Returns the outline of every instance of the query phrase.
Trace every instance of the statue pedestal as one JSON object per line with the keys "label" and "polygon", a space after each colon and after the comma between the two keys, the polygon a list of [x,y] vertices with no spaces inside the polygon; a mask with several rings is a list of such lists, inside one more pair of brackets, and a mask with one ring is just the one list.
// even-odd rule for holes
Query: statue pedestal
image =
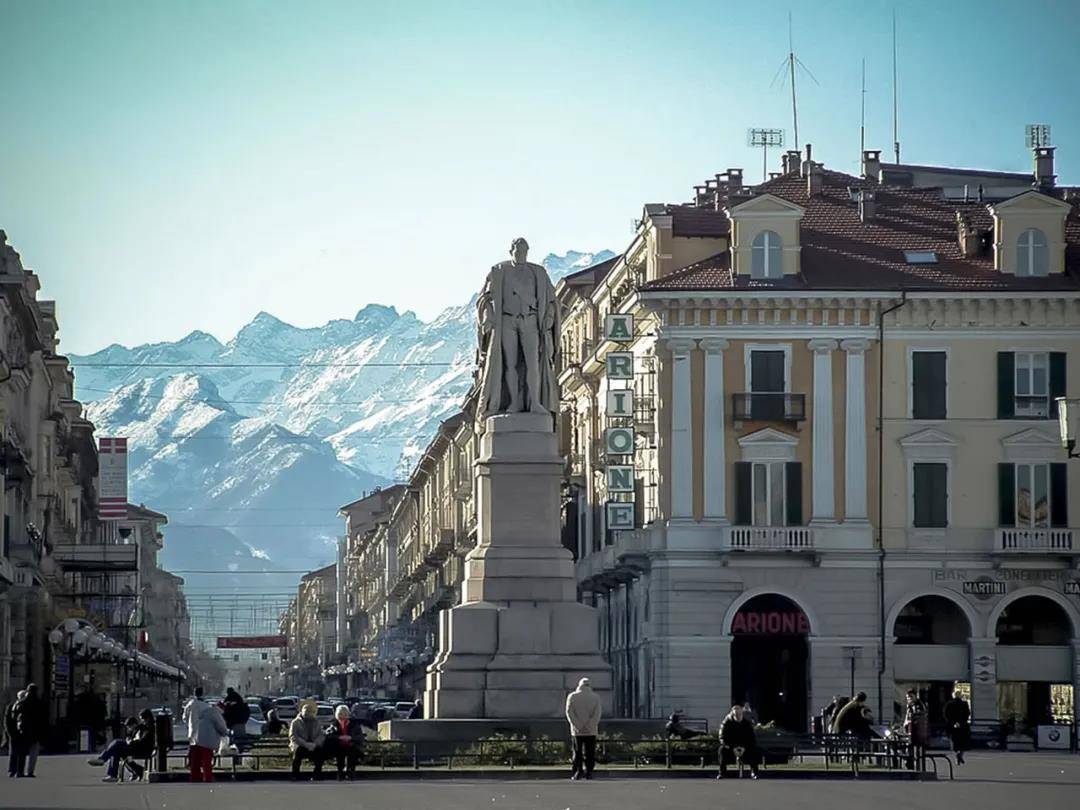
{"label": "statue pedestal", "polygon": [[566,695],[582,677],[588,677],[610,713],[611,669],[599,654],[599,629],[595,608],[578,603],[572,556],[560,543],[559,497],[563,463],[558,451],[551,416],[517,412],[487,417],[477,467],[478,544],[466,557],[462,605],[440,612],[440,648],[426,675],[425,716],[431,718],[491,718],[562,717]]}

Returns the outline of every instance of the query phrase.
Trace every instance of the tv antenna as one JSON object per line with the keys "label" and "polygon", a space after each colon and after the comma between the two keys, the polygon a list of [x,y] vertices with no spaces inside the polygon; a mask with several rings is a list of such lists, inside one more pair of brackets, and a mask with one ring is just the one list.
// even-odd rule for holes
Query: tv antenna
{"label": "tv antenna", "polygon": [[761,147],[763,151],[763,182],[768,179],[767,151],[769,147],[784,147],[784,130],[772,128],[750,128],[747,134],[748,145],[752,147]]}
{"label": "tv antenna", "polygon": [[821,86],[809,69],[798,58],[794,53],[792,15],[789,10],[789,52],[781,64],[771,84],[775,87],[779,80],[781,87],[790,75],[794,142],[799,145],[797,106],[796,77],[796,67],[801,68],[805,73],[816,85]]}
{"label": "tv antenna", "polygon": [[898,74],[897,63],[897,40],[896,13],[894,8],[892,14],[892,50],[893,62],[892,66],[893,70],[893,130],[895,163],[900,164],[900,143],[898,135],[898,85],[897,78]]}
{"label": "tv antenna", "polygon": [[862,62],[861,101],[860,124],[860,153],[859,158],[861,166],[862,157],[865,153],[865,123],[866,101],[866,61],[864,56]]}
{"label": "tv antenna", "polygon": [[1047,147],[1051,145],[1050,124],[1028,124],[1025,128],[1025,141],[1027,146],[1033,149],[1043,147]]}

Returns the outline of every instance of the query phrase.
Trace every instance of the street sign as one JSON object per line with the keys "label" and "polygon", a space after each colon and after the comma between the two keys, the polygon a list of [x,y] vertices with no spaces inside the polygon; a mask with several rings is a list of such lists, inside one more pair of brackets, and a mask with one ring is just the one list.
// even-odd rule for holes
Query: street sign
{"label": "street sign", "polygon": [[237,636],[217,637],[217,649],[255,649],[287,646],[287,638],[283,635],[265,635],[263,636]]}
{"label": "street sign", "polygon": [[106,438],[99,439],[99,519],[104,520],[126,519],[127,515],[127,438]]}

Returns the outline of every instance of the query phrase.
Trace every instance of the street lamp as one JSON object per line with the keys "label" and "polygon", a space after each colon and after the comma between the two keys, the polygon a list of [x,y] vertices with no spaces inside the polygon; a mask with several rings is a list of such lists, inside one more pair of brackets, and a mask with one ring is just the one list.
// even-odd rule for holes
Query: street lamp
{"label": "street lamp", "polygon": [[1061,397],[1056,399],[1061,440],[1069,458],[1080,458],[1080,453],[1076,452],[1077,439],[1080,432],[1080,398],[1069,398]]}

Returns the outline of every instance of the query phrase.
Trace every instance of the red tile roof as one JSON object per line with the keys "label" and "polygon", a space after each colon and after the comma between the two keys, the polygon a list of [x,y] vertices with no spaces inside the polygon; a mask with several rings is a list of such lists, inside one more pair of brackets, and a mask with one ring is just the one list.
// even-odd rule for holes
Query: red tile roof
{"label": "red tile roof", "polygon": [[[963,212],[977,230],[992,229],[992,219],[985,203],[945,199],[939,190],[883,187],[873,182],[823,169],[823,191],[811,198],[807,193],[807,180],[794,172],[755,186],[753,195],[730,202],[742,202],[767,192],[807,209],[801,223],[801,274],[780,279],[752,280],[746,276],[732,277],[728,254],[719,254],[644,285],[642,290],[770,289],[876,289],[1059,290],[1080,290],[1080,210],[1075,203],[1066,223],[1066,274],[1040,278],[1020,278],[995,271],[991,253],[968,258],[961,255],[957,233],[956,212]],[[876,214],[871,222],[861,222],[851,188],[873,188],[876,195]],[[904,251],[931,251],[937,254],[937,264],[907,264]],[[724,213],[701,209],[704,220]]]}

